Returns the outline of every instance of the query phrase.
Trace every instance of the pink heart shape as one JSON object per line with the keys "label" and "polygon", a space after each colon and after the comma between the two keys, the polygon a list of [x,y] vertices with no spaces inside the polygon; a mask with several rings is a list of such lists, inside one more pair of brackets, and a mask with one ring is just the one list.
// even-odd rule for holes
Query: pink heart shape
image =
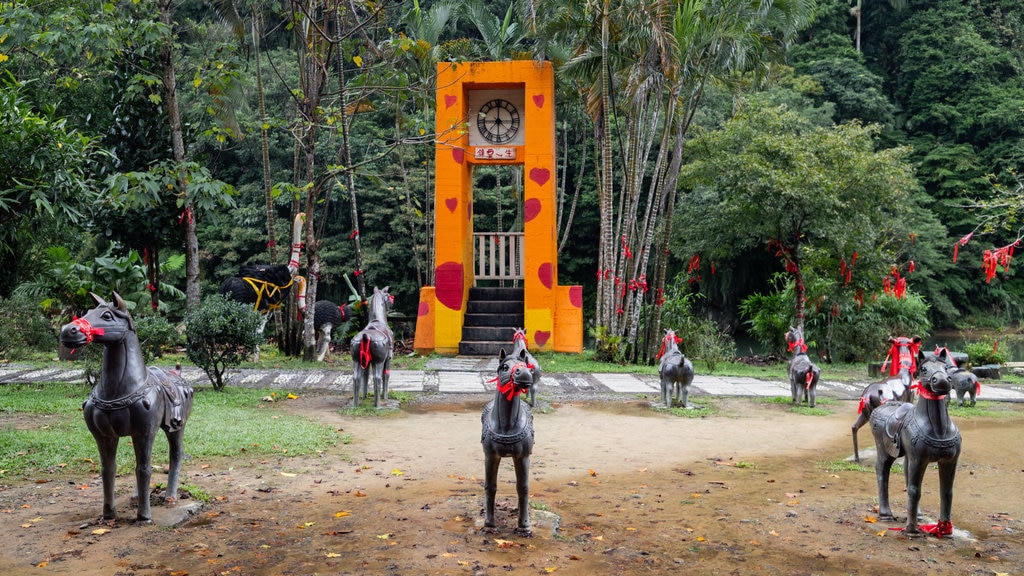
{"label": "pink heart shape", "polygon": [[530,198],[525,201],[524,206],[524,222],[529,222],[535,218],[540,212],[542,207],[539,199],[535,198]]}
{"label": "pink heart shape", "polygon": [[451,213],[454,213],[458,205],[458,199],[453,197],[445,199],[445,204]]}
{"label": "pink heart shape", "polygon": [[462,309],[463,299],[463,268],[461,264],[453,261],[449,261],[438,266],[435,271],[435,294],[438,301],[449,309],[458,311]]}
{"label": "pink heart shape", "polygon": [[550,171],[546,168],[534,168],[530,170],[529,178],[539,185],[542,186],[547,183],[550,178]]}
{"label": "pink heart shape", "polygon": [[550,335],[550,331],[535,331],[534,336],[534,341],[539,347],[543,347],[549,339]]}
{"label": "pink heart shape", "polygon": [[418,316],[421,317],[429,315],[430,308],[429,304],[426,302],[420,302],[418,309]]}
{"label": "pink heart shape", "polygon": [[454,160],[457,164],[462,164],[464,159],[464,150],[461,148],[452,148],[452,156]]}
{"label": "pink heart shape", "polygon": [[537,94],[533,96],[533,100],[535,104],[538,108],[543,108],[544,103],[545,99],[544,94]]}
{"label": "pink heart shape", "polygon": [[444,95],[445,108],[447,109],[454,105],[457,101],[457,96],[453,95]]}
{"label": "pink heart shape", "polygon": [[569,298],[571,305],[577,308],[582,308],[582,286],[571,286],[569,290]]}
{"label": "pink heart shape", "polygon": [[545,262],[538,267],[538,278],[546,288],[551,289],[552,287],[552,264],[549,262]]}

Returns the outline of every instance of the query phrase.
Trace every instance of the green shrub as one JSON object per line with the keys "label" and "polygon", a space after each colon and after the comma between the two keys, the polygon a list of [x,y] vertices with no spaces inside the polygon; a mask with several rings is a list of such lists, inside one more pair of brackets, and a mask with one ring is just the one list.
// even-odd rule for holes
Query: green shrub
{"label": "green shrub", "polygon": [[57,347],[56,332],[35,302],[26,296],[16,295],[6,299],[0,298],[0,316],[3,320],[0,324],[0,359],[9,360],[17,360],[25,358],[34,352],[54,352]]}
{"label": "green shrub", "polygon": [[237,366],[247,359],[257,348],[262,341],[262,335],[257,332],[261,322],[260,315],[254,311],[250,305],[239,303],[218,294],[205,298],[199,308],[188,312],[185,317],[187,349],[188,358],[197,366],[203,369],[209,378],[215,390],[220,391],[224,388],[223,375],[228,368]]}
{"label": "green shrub", "polygon": [[155,359],[162,358],[165,351],[172,349],[184,343],[185,339],[175,326],[162,316],[151,314],[135,318],[136,330],[145,361],[148,365]]}
{"label": "green shrub", "polygon": [[623,337],[610,334],[609,330],[604,326],[598,326],[591,331],[591,335],[595,337],[595,360],[601,362],[621,362],[620,354]]}
{"label": "green shrub", "polygon": [[770,355],[783,356],[787,347],[784,336],[789,329],[794,319],[794,298],[792,294],[792,281],[782,274],[775,274],[772,279],[775,289],[772,293],[766,294],[755,293],[745,298],[740,302],[739,311],[747,326],[749,335],[759,342]]}
{"label": "green shrub", "polygon": [[991,364],[1005,364],[1007,360],[1007,356],[1005,352],[999,351],[995,341],[982,342],[982,341],[968,342],[965,346],[971,366],[977,366]]}

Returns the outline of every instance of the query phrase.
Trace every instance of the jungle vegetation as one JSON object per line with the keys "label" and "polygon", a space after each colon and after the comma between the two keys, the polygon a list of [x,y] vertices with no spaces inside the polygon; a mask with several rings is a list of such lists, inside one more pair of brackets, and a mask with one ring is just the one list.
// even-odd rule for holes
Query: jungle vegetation
{"label": "jungle vegetation", "polygon": [[[432,284],[434,77],[438,62],[543,58],[555,65],[559,160],[559,283],[583,285],[585,325],[623,361],[646,362],[654,355],[663,323],[699,320],[710,338],[803,321],[838,358],[864,355],[842,341],[844,333],[864,338],[899,317],[924,329],[1015,325],[1024,318],[1022,277],[1010,262],[1021,233],[1024,149],[1024,9],[1018,0],[652,0],[463,0],[17,0],[0,2],[0,269],[0,303],[31,302],[55,326],[88,307],[88,292],[119,291],[142,314],[154,314],[176,323],[244,263],[285,261],[293,215],[306,212],[302,272],[309,279],[307,300],[355,301],[375,285],[390,285],[398,312],[415,319],[420,286]],[[475,227],[496,230],[521,226],[521,175],[512,168],[479,167],[474,174]],[[311,318],[299,321],[292,302],[273,328],[279,345],[293,354],[312,355]]]}

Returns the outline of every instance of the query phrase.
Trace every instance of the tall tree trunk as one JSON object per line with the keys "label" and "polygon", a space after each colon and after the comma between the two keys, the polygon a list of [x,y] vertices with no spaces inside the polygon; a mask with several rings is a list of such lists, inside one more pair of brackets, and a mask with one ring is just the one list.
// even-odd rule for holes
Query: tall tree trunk
{"label": "tall tree trunk", "polygon": [[[188,198],[188,184],[183,168],[186,159],[176,85],[176,77],[173,56],[173,32],[170,37],[165,39],[160,48],[160,60],[171,138],[172,152],[176,166],[176,176],[179,196]],[[200,291],[198,257],[198,242],[196,232],[195,213],[193,204],[187,201],[181,219],[185,227],[186,285],[186,305],[188,309],[197,309],[200,303]],[[172,31],[170,0],[159,0],[160,22]]]}
{"label": "tall tree trunk", "polygon": [[611,131],[610,79],[608,57],[608,45],[610,41],[609,21],[610,17],[610,0],[605,0],[603,6],[601,38],[602,50],[600,79],[601,87],[601,108],[598,122],[595,126],[601,154],[599,208],[600,214],[599,263],[598,269],[597,324],[614,333],[616,308],[614,304],[615,293],[614,268],[615,264],[613,230],[613,197]]}

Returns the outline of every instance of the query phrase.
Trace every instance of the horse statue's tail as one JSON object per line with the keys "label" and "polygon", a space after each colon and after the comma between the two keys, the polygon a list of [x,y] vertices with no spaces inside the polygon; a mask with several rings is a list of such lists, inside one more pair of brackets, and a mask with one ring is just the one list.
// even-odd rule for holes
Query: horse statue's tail
{"label": "horse statue's tail", "polygon": [[359,346],[359,362],[361,367],[365,369],[369,366],[372,360],[371,345],[370,339],[367,334],[363,334]]}

